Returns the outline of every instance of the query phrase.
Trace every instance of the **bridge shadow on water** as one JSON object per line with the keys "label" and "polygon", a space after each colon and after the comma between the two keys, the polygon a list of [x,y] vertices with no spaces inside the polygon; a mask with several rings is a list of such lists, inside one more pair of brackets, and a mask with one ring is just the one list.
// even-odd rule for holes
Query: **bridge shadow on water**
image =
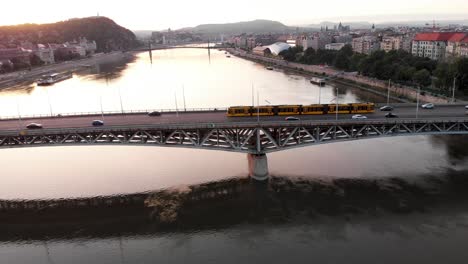
{"label": "bridge shadow on water", "polygon": [[226,229],[241,225],[256,225],[281,226],[302,225],[327,233],[327,239],[345,239],[346,225],[359,225],[364,226],[377,233],[392,233],[405,236],[410,232],[429,233],[454,223],[458,226],[468,226],[465,215],[468,211],[468,170],[458,171],[447,168],[442,176],[424,175],[418,176],[416,180],[406,181],[404,174],[397,177],[377,179],[366,179],[346,178],[326,180],[273,176],[266,182],[257,182],[247,178],[236,178],[168,190],[157,191],[149,193],[120,196],[67,200],[35,201],[0,201],[0,242],[19,241],[116,237],[142,235],[156,236],[171,233],[185,233]]}

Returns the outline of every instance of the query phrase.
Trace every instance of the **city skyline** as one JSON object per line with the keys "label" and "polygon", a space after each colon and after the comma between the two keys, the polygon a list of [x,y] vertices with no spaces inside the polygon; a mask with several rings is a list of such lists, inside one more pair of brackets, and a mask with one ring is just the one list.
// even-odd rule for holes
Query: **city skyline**
{"label": "city skyline", "polygon": [[[429,23],[435,20],[455,20],[466,19],[468,11],[468,2],[461,0],[450,0],[439,3],[428,3],[422,0],[418,0],[410,2],[399,0],[393,1],[391,6],[382,7],[380,3],[364,0],[343,3],[342,1],[332,0],[322,3],[312,3],[304,1],[297,2],[291,8],[294,12],[284,12],[285,6],[263,0],[253,2],[245,0],[240,0],[226,8],[222,2],[210,0],[201,5],[191,1],[180,1],[176,3],[165,2],[156,4],[144,1],[138,1],[132,5],[125,4],[121,1],[113,1],[110,7],[108,1],[99,2],[84,0],[78,5],[72,8],[62,8],[61,2],[53,0],[39,2],[27,0],[20,2],[12,2],[1,4],[7,10],[22,10],[22,12],[5,12],[0,18],[0,26],[30,23],[51,23],[77,17],[86,17],[98,15],[109,17],[121,25],[132,30],[158,30],[170,28],[175,29],[213,23],[227,23],[260,19],[266,19],[278,21],[290,26],[313,24],[323,21],[344,21],[348,22],[363,21],[374,23],[425,20]],[[24,9],[25,4],[30,8]]]}

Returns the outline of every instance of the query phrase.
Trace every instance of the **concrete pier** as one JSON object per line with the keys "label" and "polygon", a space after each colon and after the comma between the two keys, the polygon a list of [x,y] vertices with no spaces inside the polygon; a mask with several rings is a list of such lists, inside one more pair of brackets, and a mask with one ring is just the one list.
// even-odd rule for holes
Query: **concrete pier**
{"label": "concrete pier", "polygon": [[269,175],[267,158],[266,154],[247,154],[248,159],[249,173],[250,177],[251,177],[256,180],[263,181],[268,179]]}

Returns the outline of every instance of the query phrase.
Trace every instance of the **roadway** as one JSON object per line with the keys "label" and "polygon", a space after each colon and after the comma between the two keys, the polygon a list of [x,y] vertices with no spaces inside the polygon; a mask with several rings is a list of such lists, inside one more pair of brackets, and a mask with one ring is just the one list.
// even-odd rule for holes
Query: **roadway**
{"label": "roadway", "polygon": [[[97,115],[61,117],[48,117],[21,119],[0,120],[0,131],[10,131],[26,129],[26,125],[33,122],[42,124],[45,129],[49,128],[53,129],[62,128],[91,128],[93,119],[104,120],[105,127],[138,126],[146,126],[170,124],[180,124],[187,125],[201,123],[232,123],[257,122],[257,116],[249,117],[227,117],[224,111],[209,111],[205,112],[194,112],[164,113],[160,116],[151,117],[144,113],[138,114],[118,114],[101,116]],[[418,115],[419,119],[453,119],[468,118],[465,112],[464,105],[442,105],[432,109],[419,109]],[[392,118],[392,122],[401,119],[414,119],[416,115],[415,105],[397,105],[392,113],[398,115],[398,118]],[[327,115],[309,115],[297,116],[302,121],[335,121],[335,114],[329,114]],[[372,121],[385,120],[385,114],[389,112],[382,112],[377,109],[375,113],[367,114],[368,120]],[[260,122],[273,121],[284,121],[285,116],[260,116]],[[339,122],[352,121],[350,114],[338,114]],[[358,122],[365,122],[362,119]]]}

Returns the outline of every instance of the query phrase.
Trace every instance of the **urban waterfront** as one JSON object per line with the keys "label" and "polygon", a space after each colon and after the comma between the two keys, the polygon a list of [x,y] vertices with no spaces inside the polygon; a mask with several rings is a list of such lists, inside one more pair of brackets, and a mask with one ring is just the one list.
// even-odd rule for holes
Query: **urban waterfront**
{"label": "urban waterfront", "polygon": [[[238,194],[249,196],[247,201],[229,204],[240,217],[235,219],[224,219],[222,213],[231,216],[228,205],[209,203],[200,205],[200,214],[192,225],[185,223],[173,226],[153,224],[145,214],[138,214],[137,220],[126,219],[114,220],[107,230],[96,231],[92,223],[62,228],[73,233],[7,236],[0,244],[0,263],[150,263],[157,261],[172,263],[236,263],[240,262],[269,263],[273,260],[300,263],[311,261],[333,263],[341,261],[371,263],[438,263],[442,262],[463,263],[466,256],[463,243],[468,231],[466,197],[461,189],[468,186],[462,176],[466,174],[468,154],[462,147],[468,139],[463,136],[415,136],[377,139],[316,146],[269,154],[269,163],[273,186],[278,179],[290,182],[289,188],[298,194],[265,186]],[[336,88],[328,85],[322,89],[312,85],[306,77],[277,70],[269,71],[262,65],[232,57],[228,59],[222,51],[213,51],[209,59],[206,50],[183,49],[156,51],[151,64],[147,53],[139,53],[133,58],[107,65],[101,65],[79,73],[73,78],[48,87],[18,87],[0,92],[1,116],[17,116],[19,109],[20,115],[101,111],[101,102],[104,111],[155,109],[175,109],[175,96],[179,110],[185,108],[209,108],[252,104],[252,86],[260,96],[259,104],[304,104],[318,102],[319,88],[322,102],[334,102]],[[0,188],[0,199],[26,200],[127,195],[169,189],[184,190],[187,186],[227,180],[242,181],[247,178],[246,154],[200,150],[141,147],[80,147],[5,149],[0,151],[3,179]],[[386,98],[373,95],[353,88],[339,87],[338,102],[385,102]],[[373,192],[366,192],[345,205],[334,203],[339,197],[361,190],[369,190],[373,184],[386,187],[388,197],[375,197]],[[313,182],[322,183],[315,190],[327,190],[327,186],[340,186],[339,190],[327,199],[310,195]],[[102,227],[108,219],[94,225]],[[338,184],[349,179],[353,184]],[[21,256],[16,255],[18,249],[23,250]],[[288,195],[278,195],[272,189]],[[378,199],[374,204],[366,203]]]}

